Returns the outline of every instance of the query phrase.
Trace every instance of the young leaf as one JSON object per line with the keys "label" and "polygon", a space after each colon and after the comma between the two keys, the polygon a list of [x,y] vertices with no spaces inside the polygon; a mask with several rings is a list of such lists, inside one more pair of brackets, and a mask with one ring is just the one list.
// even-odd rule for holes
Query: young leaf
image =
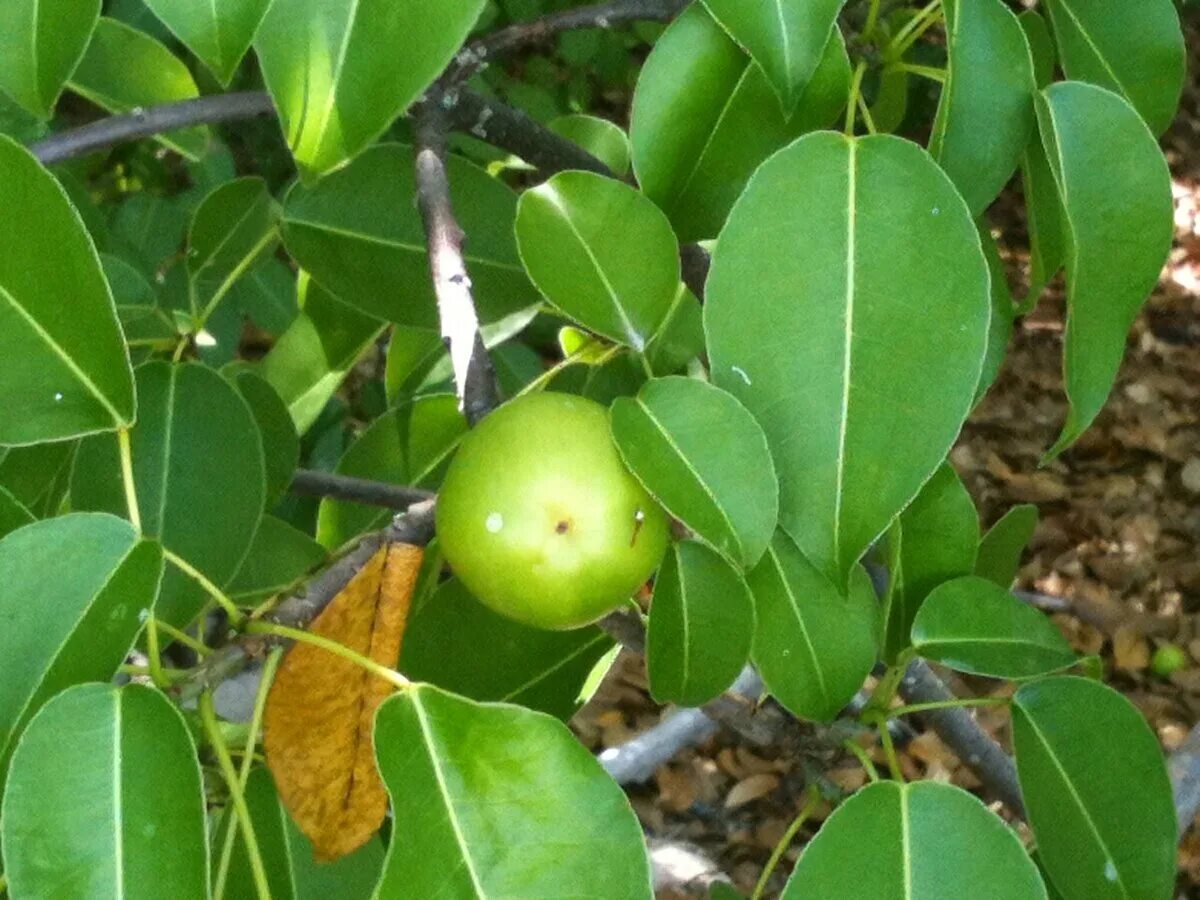
{"label": "young leaf", "polygon": [[987,579],[1005,589],[1011,587],[1019,568],[1021,555],[1032,538],[1038,522],[1039,516],[1037,507],[1029,503],[1010,508],[1000,520],[995,523],[984,536],[980,544],[974,574]]}
{"label": "young leaf", "polygon": [[[146,364],[136,371],[141,414],[131,433],[133,477],[144,534],[160,539],[162,545],[195,567],[219,587],[227,584],[241,566],[262,517],[266,495],[262,443],[258,426],[241,396],[217,373],[198,364],[174,365],[159,361]],[[127,507],[116,438],[102,435],[81,443],[71,482],[71,502],[75,509],[104,511],[125,517]],[[172,565],[165,575],[157,607],[158,617],[178,627],[189,623],[209,599],[197,583]]]}
{"label": "young leaf", "polygon": [[22,527],[35,521],[34,515],[7,490],[0,485],[0,538]]}
{"label": "young leaf", "polygon": [[1114,4],[1101,0],[1046,0],[1064,70],[1069,78],[1093,83],[1122,94],[1138,111],[1156,136],[1166,130],[1177,110],[1186,72],[1186,51],[1178,14],[1171,0],[1141,0],[1135,5]]}
{"label": "young leaf", "polygon": [[1033,103],[1034,84],[1033,65],[1028,43],[1015,15],[999,0],[949,0],[943,5],[947,24],[949,56],[947,74],[929,146],[930,152],[958,187],[973,215],[979,216],[995,198],[1016,169],[1029,140],[1034,120]]}
{"label": "young leaf", "polygon": [[657,577],[647,636],[647,663],[651,694],[657,702],[697,707],[721,695],[737,677],[749,657],[754,630],[754,601],[741,574],[705,545],[692,541],[683,541],[673,545]]}
{"label": "young leaf", "polygon": [[1037,869],[1014,832],[972,795],[955,786],[934,782],[907,784],[885,781],[867,786],[837,808],[805,850],[783,893],[783,900],[806,900],[811,897],[860,897],[875,900],[949,900],[979,896],[984,889],[989,900],[1046,900],[1046,891]]}
{"label": "young leaf", "polygon": [[561,632],[528,627],[495,613],[477,601],[457,579],[443,582],[429,600],[416,611],[409,623],[399,668],[411,680],[427,682],[474,700],[513,703],[567,720],[578,710],[580,689],[592,668],[613,647],[613,640],[596,626]]}
{"label": "young leaf", "polygon": [[[313,845],[317,860],[334,861],[363,846],[378,829],[386,812],[387,798],[375,768],[371,739],[375,710],[394,689],[394,685],[362,669],[356,662],[309,643],[296,643],[284,657],[268,695],[264,719],[264,749],[282,801]],[[423,549],[409,545],[395,544],[382,547],[311,624],[310,633],[336,642],[391,669],[397,662]]]}
{"label": "young leaf", "polygon": [[1036,100],[1039,126],[1063,204],[1071,237],[1067,257],[1068,311],[1064,370],[1066,390],[1071,406],[1062,434],[1047,455],[1053,457],[1068,447],[1086,430],[1105,403],[1123,356],[1127,332],[1158,278],[1171,246],[1173,225],[1169,168],[1153,137],[1131,107],[1119,97],[1103,89],[1077,82],[1066,82],[1048,87]]}
{"label": "young leaf", "polygon": [[596,333],[642,351],[661,325],[677,293],[680,277],[679,246],[668,220],[654,204],[628,185],[593,173],[568,170],[521,195],[515,225],[519,251],[527,273],[545,297],[563,313]]}
{"label": "young leaf", "polygon": [[1021,789],[1043,865],[1063,897],[1096,900],[1152,899],[1171,897],[1175,879],[1176,824],[1171,789],[1158,740],[1137,709],[1119,693],[1095,681],[1061,675],[1024,686],[1016,694],[1012,711],[1013,738]]}
{"label": "young leaf", "polygon": [[800,96],[816,70],[845,0],[703,0],[710,13],[763,70],[779,98],[784,114],[790,117]]}
{"label": "young leaf", "polygon": [[14,754],[0,820],[0,835],[10,894],[16,897],[86,897],[90,900],[150,900],[161,897],[207,897],[209,853],[204,796],[194,743],[182,715],[163,695],[148,687],[87,684],[70,688],[50,701],[30,724]]}
{"label": "young leaf", "polygon": [[[888,135],[851,139],[829,132],[802,138],[761,166],[732,214],[715,251],[704,313],[713,381],[739,399],[764,426],[781,484],[781,524],[811,561],[834,582],[844,586],[856,562],[944,460],[973,403],[986,346],[989,314],[989,276],[975,227],[961,198],[930,156],[913,144]],[[936,253],[938,277],[931,277],[930,253]]]}
{"label": "young leaf", "polygon": [[39,119],[50,119],[63,87],[84,53],[100,13],[101,0],[6,0],[0,8],[0,89],[26,111]]}
{"label": "young leaf", "polygon": [[983,578],[967,576],[940,585],[929,594],[916,616],[912,630],[912,644],[919,655],[963,672],[1007,679],[1028,678],[1067,668],[1077,660],[1069,644],[1053,623],[1041,612],[1013,597],[1007,590]]}
{"label": "young leaf", "polygon": [[[112,18],[101,17],[97,23],[90,44],[67,84],[72,91],[115,115],[136,109],[198,97],[198,89],[188,68],[157,40]],[[157,139],[165,146],[190,159],[199,159],[206,152],[209,136],[208,130],[202,125],[162,134]]]}
{"label": "young leaf", "polygon": [[876,661],[877,600],[869,578],[860,567],[853,570],[847,595],[813,567],[787,535],[779,531],[762,560],[746,577],[754,598],[757,622],[751,655],[771,693],[797,717],[831,722],[861,687]]}
{"label": "young leaf", "polygon": [[76,513],[23,527],[0,540],[0,571],[4,572],[5,590],[0,610],[5,625],[0,631],[0,658],[21,663],[8,665],[0,686],[0,784],[15,738],[38,707],[57,692],[79,682],[110,679],[123,661],[143,623],[143,614],[153,606],[162,574],[162,558],[156,544],[140,540],[128,523],[106,515]]}
{"label": "young leaf", "polygon": [[[439,485],[454,450],[468,428],[453,394],[440,394],[420,397],[380,416],[363,432],[338,463],[336,471],[340,474],[403,485],[433,489]],[[391,518],[393,512],[329,498],[321,500],[316,537],[327,548],[334,550],[361,533],[380,527]]]}
{"label": "young leaf", "polygon": [[779,486],[766,440],[758,423],[737,400],[724,391],[693,379],[674,377],[654,380],[644,386],[636,398],[620,398],[613,403],[610,416],[613,435],[625,463],[646,488],[667,510],[737,565],[755,565],[770,542],[777,523]]}
{"label": "young leaf", "polygon": [[618,177],[625,177],[629,172],[631,161],[631,151],[629,138],[621,128],[609,120],[581,114],[573,114],[558,118],[547,124],[549,129],[579,145],[605,164]]}
{"label": "young leaf", "polygon": [[910,645],[910,634],[915,616],[932,589],[949,580],[972,573],[979,543],[979,526],[977,513],[970,494],[950,463],[943,464],[897,521],[901,533],[898,557],[892,571],[886,608],[885,657],[891,660]]}
{"label": "young leaf", "polygon": [[246,53],[272,0],[213,0],[206,4],[188,0],[145,0],[147,6],[216,77],[223,87],[228,87],[239,64]]}
{"label": "young leaf", "polygon": [[459,0],[453,3],[430,3],[425,0],[274,0],[254,41],[265,80],[281,118],[285,136],[305,180],[322,175],[363,151],[436,79],[462,45],[485,6],[485,0]]}
{"label": "young leaf", "polygon": [[682,241],[715,238],[755,169],[775,151],[804,133],[829,124],[846,105],[850,79],[850,64],[842,35],[836,28],[830,34],[819,66],[789,122],[764,74],[699,4],[692,4],[664,31],[644,65],[636,88],[631,116],[633,166],[642,190],[666,212]]}
{"label": "young leaf", "polygon": [[440,894],[469,897],[602,897],[614,900],[648,900],[653,895],[642,831],[623,792],[561,722],[551,717],[510,705],[477,704],[429,686],[415,685],[385,702],[377,715],[375,744],[379,767],[392,799],[395,835],[404,837],[391,842],[377,896],[384,900]]}
{"label": "young leaf", "polygon": [[0,444],[17,445],[45,442],[129,426],[135,417],[135,398],[132,373],[114,305],[93,244],[60,184],[22,147],[0,135],[0,244],[5,248],[0,257],[0,358],[10,361],[0,379]]}
{"label": "young leaf", "polygon": [[[312,186],[298,184],[286,195],[283,224],[285,245],[292,257],[320,283],[343,301],[367,313],[403,325],[437,329],[437,309],[429,273],[424,230],[415,201],[415,179],[412,147],[396,144],[374,146],[349,165]],[[471,239],[465,256],[483,321],[491,322],[540,300],[522,267],[512,229],[518,200],[511,188],[459,156],[449,157],[448,173],[456,216]]]}
{"label": "young leaf", "polygon": [[266,600],[293,585],[307,573],[312,571],[326,560],[328,555],[324,547],[307,535],[281,519],[267,514],[262,520],[246,558],[228,587],[229,596],[243,605],[251,605]]}

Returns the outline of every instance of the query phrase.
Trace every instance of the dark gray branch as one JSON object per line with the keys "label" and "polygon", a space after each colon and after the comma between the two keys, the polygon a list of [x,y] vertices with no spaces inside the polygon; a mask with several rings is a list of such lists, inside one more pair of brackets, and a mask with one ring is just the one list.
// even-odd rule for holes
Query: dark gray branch
{"label": "dark gray branch", "polygon": [[297,470],[288,490],[297,495],[323,498],[327,497],[345,501],[398,510],[405,510],[415,504],[432,499],[434,495],[430,492],[416,488],[310,470]]}

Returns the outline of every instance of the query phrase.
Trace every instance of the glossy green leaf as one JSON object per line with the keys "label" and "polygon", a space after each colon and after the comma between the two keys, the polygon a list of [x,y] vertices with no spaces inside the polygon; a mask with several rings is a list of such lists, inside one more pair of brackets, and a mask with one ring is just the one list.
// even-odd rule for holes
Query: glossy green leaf
{"label": "glossy green leaf", "polygon": [[[127,113],[133,110],[198,97],[198,89],[187,66],[155,39],[114,19],[101,16],[86,52],[67,84],[71,90],[111,113]],[[190,159],[197,159],[206,152],[209,136],[206,127],[197,126],[162,134],[157,139],[164,145]]]}
{"label": "glossy green leaf", "polygon": [[1157,143],[1133,109],[1119,97],[1103,89],[1077,82],[1052,85],[1038,97],[1037,108],[1039,126],[1065,211],[1070,237],[1067,259],[1068,313],[1064,368],[1065,387],[1071,406],[1063,431],[1048,456],[1059,454],[1086,430],[1105,403],[1119,368],[1129,328],[1157,281],[1173,240],[1173,211],[1169,171]]}
{"label": "glossy green leaf", "polygon": [[665,318],[675,298],[680,280],[679,246],[668,219],[653,203],[627,184],[593,173],[567,170],[521,195],[515,226],[520,254],[527,272],[542,293],[558,310],[596,333],[642,351]]}
{"label": "glossy green leaf", "polygon": [[624,461],[645,487],[667,510],[733,562],[743,566],[756,565],[772,538],[778,518],[778,482],[763,430],[745,408],[728,393],[698,380],[675,377],[649,381],[635,398],[620,398],[611,406],[612,434]]}
{"label": "glossy green leaf", "polygon": [[0,818],[0,832],[9,891],[13,897],[87,898],[91,900],[154,900],[161,897],[198,898],[208,896],[208,844],[204,795],[194,742],[181,714],[164,696],[151,688],[135,685],[119,688],[104,684],[84,684],[69,689],[51,700],[31,722],[14,754]]}
{"label": "glossy green leaf", "polygon": [[1038,508],[1030,503],[1012,507],[985,534],[980,544],[974,574],[987,579],[1007,590],[1016,578],[1022,554],[1032,538],[1038,523],[1039,517]]}
{"label": "glossy green leaf", "polygon": [[458,580],[452,579],[441,584],[433,595],[411,616],[405,634],[399,668],[410,679],[429,682],[441,688],[475,700],[513,703],[567,720],[578,710],[580,689],[595,664],[613,645],[612,638],[595,626],[563,632],[530,628],[493,612],[476,600]]}
{"label": "glossy green leaf", "polygon": [[779,531],[762,560],[746,577],[755,600],[756,624],[752,657],[770,692],[797,717],[831,722],[863,685],[876,661],[877,600],[868,575],[859,567],[852,571],[848,596],[812,566],[789,537]]}
{"label": "glossy green leaf", "polygon": [[990,301],[988,272],[975,226],[949,179],[920,147],[888,135],[851,139],[830,132],[803,137],[760,168],[731,216],[716,249],[706,291],[705,322],[713,382],[733,394],[753,413],[765,430],[781,485],[781,524],[811,561],[837,583],[844,586],[855,563],[942,463],[972,405],[986,348]]}
{"label": "glossy green leaf", "polygon": [[547,127],[552,131],[582,147],[602,162],[619,178],[628,175],[631,163],[631,149],[628,137],[619,126],[608,120],[584,114],[573,114],[553,120]]}
{"label": "glossy green leaf", "polygon": [[978,576],[968,576],[942,584],[932,591],[921,606],[912,627],[912,643],[919,655],[963,672],[1007,679],[1029,678],[1070,667],[1077,659],[1070,645],[1056,627],[1043,613],[1012,596],[1008,590]]}
{"label": "glossy green leaf", "polygon": [[[283,223],[285,244],[291,256],[319,282],[342,300],[368,313],[406,326],[438,328],[436,304],[429,271],[424,230],[415,201],[415,179],[412,147],[396,144],[374,146],[348,166],[311,187],[296,185],[286,197]],[[483,321],[490,322],[538,301],[537,293],[523,271],[512,231],[518,197],[509,187],[460,157],[452,156],[447,165],[456,218],[471,238],[464,254]]]}
{"label": "glossy green leaf", "polygon": [[944,582],[971,573],[975,564],[979,540],[979,524],[976,510],[970,494],[952,466],[944,462],[899,519],[899,552],[892,568],[886,607],[885,656],[892,661],[909,646],[913,620],[931,590]]}
{"label": "glossy green leaf", "polygon": [[952,900],[985,896],[990,900],[1045,900],[1047,894],[1037,869],[1014,832],[975,797],[955,786],[934,782],[903,784],[884,780],[864,788],[836,809],[806,848],[782,895],[785,900],[833,897],[870,898],[874,900]]}
{"label": "glossy green leaf", "polygon": [[[138,422],[131,432],[133,474],[143,530],[222,588],[236,574],[249,549],[263,513],[265,497],[263,446],[256,421],[239,393],[217,373],[197,364],[175,365],[157,361],[138,368],[137,383],[141,406]],[[72,478],[71,499],[74,508],[127,514],[116,438],[105,436],[86,440],[80,448]],[[178,627],[189,623],[209,599],[200,586],[173,566],[168,566],[157,607],[158,617]]]}
{"label": "glossy green leaf", "polygon": [[1068,900],[1164,900],[1172,896],[1175,881],[1176,825],[1170,784],[1158,740],[1140,713],[1125,697],[1098,682],[1062,675],[1023,686],[1014,697],[1012,728],[1021,789],[1042,862],[1056,888]]}
{"label": "glossy green leaf", "polygon": [[846,0],[702,0],[708,11],[763,70],[779,98],[784,114],[790,115],[821,61],[824,49]]}
{"label": "glossy green leaf", "polygon": [[755,169],[774,152],[803,133],[830,124],[847,103],[851,70],[843,39],[837,29],[831,34],[821,63],[790,121],[786,119],[765,75],[699,4],[692,4],[661,36],[642,69],[633,101],[631,132],[634,171],[644,192],[666,212],[682,241],[715,238]]}
{"label": "glossy green leaf", "polygon": [[1185,47],[1178,14],[1171,0],[1141,0],[1135,5],[1114,3],[1109,0],[1046,0],[1063,68],[1069,78],[1093,83],[1122,94],[1138,111],[1157,136],[1167,129],[1177,109],[1185,77]]}
{"label": "glossy green leaf", "polygon": [[100,13],[101,0],[8,0],[0,5],[0,88],[24,110],[40,119],[49,119],[65,83],[79,62],[88,44]]}
{"label": "glossy green leaf", "polygon": [[7,490],[0,485],[0,538],[18,529],[35,521],[34,515]]}
{"label": "glossy green leaf", "polygon": [[21,447],[0,448],[0,483],[19,503],[27,508],[38,518],[45,518],[57,513],[68,485],[77,442],[70,441],[50,444],[39,444]]}
{"label": "glossy green leaf", "polygon": [[247,404],[258,426],[264,451],[266,486],[266,507],[281,499],[291,483],[300,457],[300,441],[286,405],[272,385],[254,371],[240,371],[231,375],[230,379]]}
{"label": "glossy green leaf", "polygon": [[228,594],[241,604],[252,605],[267,599],[289,588],[326,561],[328,554],[324,547],[293,526],[274,516],[266,515],[262,520],[244,561],[228,587]]}
{"label": "glossy green leaf", "polygon": [[1016,17],[1001,0],[950,0],[944,5],[948,34],[949,59],[947,75],[928,149],[958,187],[973,215],[979,215],[994,200],[1017,167],[1030,138],[1034,119],[1033,104],[1034,83],[1033,62],[1025,35]]}
{"label": "glossy green leaf", "polygon": [[[245,792],[246,803],[253,823],[258,847],[273,900],[370,900],[382,869],[384,850],[378,836],[351,854],[334,862],[316,862],[310,842],[295,824],[280,801],[269,771],[263,767],[251,770]],[[231,861],[223,895],[226,900],[258,900],[243,834],[240,828],[232,847]],[[229,826],[235,817],[231,808],[227,806],[214,841],[214,857],[223,848]]]}
{"label": "glossy green leaf", "polygon": [[248,177],[225,182],[208,194],[196,209],[189,228],[187,265],[190,283],[190,300],[193,314],[201,324],[206,322],[234,284],[252,267],[273,249],[278,239],[277,224],[280,211],[262,178]]}
{"label": "glossy green leaf", "polygon": [[[439,485],[453,451],[468,428],[454,395],[442,394],[418,398],[379,417],[363,432],[338,463],[336,470],[339,474],[402,485],[434,489]],[[325,547],[334,550],[361,533],[380,527],[394,514],[390,511],[327,498],[321,501],[316,537]]]}
{"label": "glossy green leaf", "polygon": [[214,74],[223,87],[228,87],[239,64],[247,52],[272,0],[212,0],[208,3],[201,3],[194,0],[144,0],[147,6]]}
{"label": "glossy green leaf", "polygon": [[342,302],[315,283],[306,275],[301,276],[299,290],[302,311],[279,339],[261,363],[260,374],[280,395],[287,407],[298,432],[303,435],[311,427],[352,368],[385,329],[384,323]]}
{"label": "glossy green leaf", "polygon": [[459,0],[453,3],[433,3],[417,0],[274,0],[254,42],[266,84],[280,113],[284,134],[304,177],[326,173],[366,149],[435,80],[459,50],[485,6],[485,0]]}
{"label": "glossy green leaf", "polygon": [[549,716],[509,705],[483,705],[419,684],[383,703],[376,717],[375,745],[379,768],[392,799],[395,834],[404,838],[391,842],[377,896],[383,900],[435,895],[474,897],[603,897],[607,900],[648,900],[653,895],[642,831],[623,792],[561,722]]}
{"label": "glossy green leaf", "polygon": [[1014,327],[1016,311],[1003,260],[996,240],[984,221],[978,221],[982,248],[988,265],[991,282],[990,292],[991,300],[987,348],[982,371],[976,393],[976,402],[981,401],[995,382],[1006,358]]}
{"label": "glossy green leaf", "polygon": [[672,546],[656,579],[647,637],[646,657],[651,694],[657,702],[697,707],[712,700],[729,688],[747,662],[754,632],[754,601],[740,572],[706,546],[694,541],[682,541]]}
{"label": "glossy green leaf", "polygon": [[0,543],[0,571],[4,572],[5,590],[0,606],[0,658],[12,661],[0,683],[0,784],[14,743],[24,725],[45,701],[64,688],[84,681],[111,679],[142,628],[145,613],[153,606],[162,574],[162,557],[156,545],[140,540],[128,523],[110,516],[77,513],[32,524],[8,534]]}
{"label": "glossy green leaf", "polygon": [[60,184],[24,149],[4,136],[0,139],[0,246],[0,359],[8,360],[0,375],[0,443],[10,445],[32,444],[129,426],[135,416],[135,396],[129,360],[112,300],[95,248]]}

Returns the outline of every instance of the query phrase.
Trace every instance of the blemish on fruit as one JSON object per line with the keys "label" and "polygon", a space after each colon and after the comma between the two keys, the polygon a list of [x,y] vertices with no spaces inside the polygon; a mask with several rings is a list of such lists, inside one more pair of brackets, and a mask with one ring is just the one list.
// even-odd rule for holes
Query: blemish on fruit
{"label": "blemish on fruit", "polygon": [[560,520],[557,524],[555,528],[556,533],[560,535],[566,534],[569,531],[570,525],[569,521],[565,520]]}
{"label": "blemish on fruit", "polygon": [[634,517],[635,523],[630,544],[631,548],[635,546],[639,534],[645,521],[645,512],[639,507],[635,512]]}
{"label": "blemish on fruit", "polygon": [[493,512],[486,518],[485,525],[488,531],[493,534],[499,533],[503,529],[504,523],[503,516],[497,512]]}

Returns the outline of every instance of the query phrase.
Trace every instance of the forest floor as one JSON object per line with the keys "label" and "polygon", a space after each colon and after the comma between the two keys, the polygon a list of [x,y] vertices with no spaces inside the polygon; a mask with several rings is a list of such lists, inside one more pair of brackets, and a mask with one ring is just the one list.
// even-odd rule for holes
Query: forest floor
{"label": "forest floor", "polygon": [[[1149,719],[1167,753],[1177,747],[1200,717],[1200,86],[1200,32],[1190,29],[1192,78],[1179,119],[1164,139],[1173,174],[1176,209],[1176,244],[1156,291],[1132,331],[1124,364],[1108,405],[1084,439],[1045,468],[1038,461],[1057,436],[1067,410],[1061,375],[1064,301],[1061,280],[1048,291],[1033,314],[1018,323],[1001,377],[969,422],[951,458],[976,500],[985,529],[1014,504],[1035,503],[1041,519],[1019,575],[1019,588],[1067,601],[1053,618],[1080,652],[1102,656],[1106,680],[1127,695]],[[682,752],[647,784],[631,788],[632,803],[651,837],[694,846],[748,895],[772,850],[804,801],[804,774],[782,748],[749,748],[724,730],[706,744]],[[616,746],[653,726],[665,714],[648,699],[641,659],[629,655],[574,724],[594,749]],[[979,784],[931,732],[907,744],[901,762],[911,776],[949,781],[970,789]],[[995,205],[990,217],[1001,233],[1015,295],[1024,295],[1028,252],[1018,184]],[[1200,828],[1193,828],[1180,848],[1180,897],[1200,897]],[[1149,669],[1155,649],[1167,641],[1187,651],[1187,666],[1166,679]],[[827,809],[801,831],[772,885],[775,891]],[[1007,744],[1007,713],[984,709],[978,720]],[[846,789],[861,785],[862,769],[851,762],[829,775]],[[996,690],[994,681],[951,681],[960,693],[984,694]],[[667,890],[660,897],[706,896],[705,891]]]}

